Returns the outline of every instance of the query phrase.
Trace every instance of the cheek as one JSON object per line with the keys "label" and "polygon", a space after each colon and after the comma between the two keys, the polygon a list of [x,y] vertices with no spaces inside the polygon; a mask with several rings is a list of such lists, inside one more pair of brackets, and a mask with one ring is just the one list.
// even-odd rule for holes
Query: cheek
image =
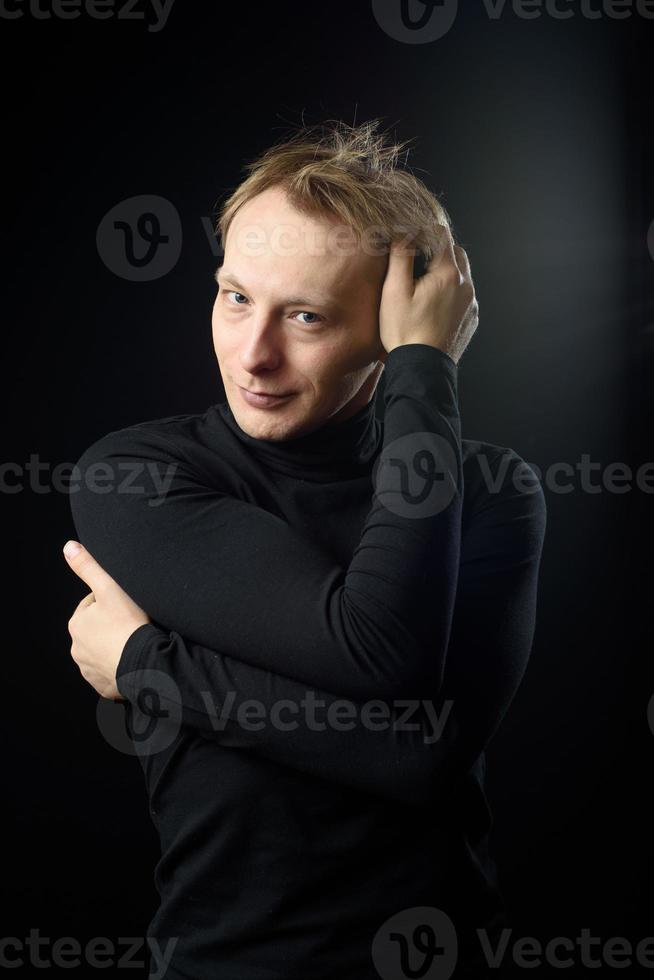
{"label": "cheek", "polygon": [[330,344],[322,347],[311,360],[311,364],[304,364],[306,376],[311,377],[315,388],[324,395],[328,393],[331,400],[338,401],[348,394],[356,384],[358,373],[362,365],[363,360],[358,352],[348,347]]}
{"label": "cheek", "polygon": [[221,347],[219,342],[219,338],[218,331],[214,323],[212,326],[212,338],[214,351],[216,356],[219,361],[222,359],[222,354]]}
{"label": "cheek", "polygon": [[222,360],[228,351],[230,344],[230,336],[234,335],[228,328],[224,321],[221,319],[219,311],[214,307],[212,318],[212,337],[214,350],[218,358]]}
{"label": "cheek", "polygon": [[215,347],[217,343],[218,332],[219,328],[219,319],[216,305],[215,304],[212,311],[211,322],[211,329],[213,342]]}

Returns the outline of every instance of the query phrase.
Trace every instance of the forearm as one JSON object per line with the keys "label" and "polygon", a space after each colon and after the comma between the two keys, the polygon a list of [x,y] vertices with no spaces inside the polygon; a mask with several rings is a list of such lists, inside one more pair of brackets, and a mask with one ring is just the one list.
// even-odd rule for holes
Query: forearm
{"label": "forearm", "polygon": [[418,805],[445,798],[457,767],[456,749],[461,739],[452,702],[421,700],[359,702],[306,686],[280,675],[251,666],[187,640],[154,624],[147,624],[134,632],[125,646],[117,671],[117,685],[122,695],[145,714],[163,711],[164,716],[223,746],[253,752],[279,764],[407,805]]}

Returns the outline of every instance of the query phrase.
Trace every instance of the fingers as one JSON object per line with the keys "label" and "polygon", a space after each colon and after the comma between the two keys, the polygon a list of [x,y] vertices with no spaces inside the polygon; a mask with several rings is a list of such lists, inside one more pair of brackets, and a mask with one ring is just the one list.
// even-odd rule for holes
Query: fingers
{"label": "fingers", "polygon": [[406,247],[404,240],[396,240],[391,242],[389,251],[387,268],[384,283],[384,290],[393,291],[413,293],[413,283],[414,249]]}
{"label": "fingers", "polygon": [[84,608],[92,604],[96,601],[94,593],[90,593],[85,596],[82,599],[76,606],[73,614],[70,618],[68,622],[69,631],[72,636],[72,626],[75,616]]}
{"label": "fingers", "polygon": [[440,275],[447,271],[460,273],[455,254],[455,248],[450,228],[445,225],[437,225],[437,243],[433,251],[433,255],[428,265],[427,274],[436,272]]}
{"label": "fingers", "polygon": [[454,248],[454,252],[458,268],[465,280],[472,284],[472,280],[470,263],[466,251],[460,246],[456,245]]}
{"label": "fingers", "polygon": [[74,615],[82,609],[95,602],[96,601],[94,593],[91,592],[82,598],[82,599],[77,605],[75,609]]}
{"label": "fingers", "polygon": [[[457,278],[460,283],[466,282],[473,287],[470,263],[466,252],[462,247],[454,244],[451,229],[445,225],[437,225],[437,242],[433,249],[432,257],[426,267],[425,274],[435,274],[442,275],[448,271]],[[414,257],[412,249],[405,249],[403,241],[391,242],[388,265],[385,280],[391,289],[397,288],[412,292],[415,284],[413,277]]]}
{"label": "fingers", "polygon": [[479,315],[479,304],[477,300],[474,284],[472,279],[470,263],[466,252],[461,246],[456,246],[455,251],[460,271],[467,289],[469,292],[471,303],[471,313],[474,319],[475,323],[478,323]]}

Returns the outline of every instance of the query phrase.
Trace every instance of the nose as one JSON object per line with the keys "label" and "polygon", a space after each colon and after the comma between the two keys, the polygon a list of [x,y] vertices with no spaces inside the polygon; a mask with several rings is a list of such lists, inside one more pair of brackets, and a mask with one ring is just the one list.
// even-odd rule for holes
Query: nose
{"label": "nose", "polygon": [[258,370],[270,370],[278,367],[283,358],[282,336],[281,327],[276,317],[271,313],[259,310],[256,314],[250,317],[247,324],[244,328],[244,339],[240,351],[240,360],[244,370],[254,373]]}

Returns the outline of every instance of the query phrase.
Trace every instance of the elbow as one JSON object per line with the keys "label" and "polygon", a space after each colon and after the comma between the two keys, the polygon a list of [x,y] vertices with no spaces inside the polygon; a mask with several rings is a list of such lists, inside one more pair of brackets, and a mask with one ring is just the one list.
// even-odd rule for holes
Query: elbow
{"label": "elbow", "polygon": [[431,762],[405,768],[402,772],[396,773],[391,784],[387,779],[384,795],[388,796],[395,803],[415,808],[431,808],[443,803],[450,795],[453,785],[451,777],[443,767],[434,767]]}
{"label": "elbow", "polygon": [[[72,484],[69,493],[69,501],[72,518],[78,534],[83,533],[88,515],[92,509],[93,504],[97,504],[97,509],[101,510],[107,491],[106,465],[104,473],[100,470],[105,462],[92,452],[96,443],[92,446],[85,450],[74,465],[73,472],[76,478],[74,490]],[[104,487],[101,481],[104,475]]]}
{"label": "elbow", "polygon": [[476,750],[472,744],[467,744],[459,717],[454,710],[454,701],[441,697],[437,700],[422,700],[417,718],[418,730],[412,750],[403,759],[401,767],[401,777],[398,783],[398,793],[407,805],[422,807],[431,807],[442,804],[451,797],[458,779],[473,763]]}
{"label": "elbow", "polygon": [[445,658],[434,645],[427,653],[416,655],[416,645],[407,654],[392,672],[380,670],[374,678],[366,695],[386,702],[392,710],[402,706],[399,702],[410,700],[423,703],[427,698],[432,704],[440,697],[443,680]]}

